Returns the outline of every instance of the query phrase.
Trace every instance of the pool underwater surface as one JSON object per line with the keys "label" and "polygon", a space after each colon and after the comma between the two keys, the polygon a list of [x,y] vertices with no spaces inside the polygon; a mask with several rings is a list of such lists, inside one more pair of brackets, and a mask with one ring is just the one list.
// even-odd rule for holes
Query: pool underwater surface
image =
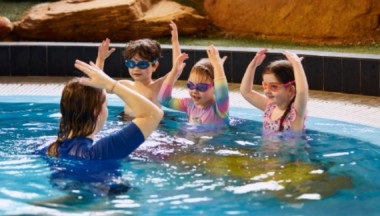
{"label": "pool underwater surface", "polygon": [[[261,112],[254,109],[231,108],[231,126],[218,133],[209,132],[199,133],[199,128],[187,125],[183,114],[166,110],[165,118],[155,133],[128,159],[121,161],[117,171],[132,187],[128,192],[112,195],[102,194],[104,187],[92,188],[85,183],[73,188],[63,189],[57,187],[50,162],[44,157],[33,153],[35,146],[47,143],[54,139],[57,132],[59,116],[59,97],[18,97],[2,96],[0,100],[1,145],[0,158],[0,177],[2,181],[0,188],[0,214],[37,214],[60,215],[64,214],[135,215],[192,215],[196,214],[217,215],[360,215],[377,215],[380,210],[380,183],[378,179],[380,168],[380,145],[379,128],[370,127],[325,119],[309,117],[306,123],[307,128],[306,135],[299,140],[284,139],[280,136],[268,141],[261,136]],[[111,98],[109,102],[109,120],[101,134],[106,134],[125,124],[116,117],[122,108],[121,102]],[[68,163],[57,159],[56,163]],[[75,162],[68,162],[75,166],[80,165]]]}

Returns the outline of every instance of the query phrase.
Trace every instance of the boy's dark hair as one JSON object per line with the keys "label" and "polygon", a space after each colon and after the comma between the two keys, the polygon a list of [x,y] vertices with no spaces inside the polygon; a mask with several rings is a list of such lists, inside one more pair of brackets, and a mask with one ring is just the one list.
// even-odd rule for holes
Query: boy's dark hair
{"label": "boy's dark hair", "polygon": [[142,58],[151,62],[160,58],[161,56],[161,48],[160,43],[154,40],[145,38],[147,39],[132,40],[127,43],[124,50],[124,58],[126,59],[130,59],[137,54]]}

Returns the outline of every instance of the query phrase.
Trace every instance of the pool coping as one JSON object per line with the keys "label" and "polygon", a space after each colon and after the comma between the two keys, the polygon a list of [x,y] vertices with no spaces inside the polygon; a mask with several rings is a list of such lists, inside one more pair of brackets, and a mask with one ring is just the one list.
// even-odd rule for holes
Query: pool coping
{"label": "pool coping", "polygon": [[[380,102],[379,97],[373,96],[368,96],[330,92],[311,90],[309,95],[308,108],[308,116],[323,118],[342,121],[374,127],[380,129]],[[18,77],[12,76],[2,76],[0,79],[0,96],[60,96],[65,83],[72,78],[70,77],[22,76]],[[230,103],[231,107],[235,107],[256,109],[245,100],[241,95],[239,91],[240,84],[234,83],[229,83],[230,97]],[[173,96],[184,97],[188,96],[188,92],[183,81],[178,81],[173,92]],[[254,88],[260,91],[260,86],[255,85]],[[111,95],[109,97],[115,97],[117,96]]]}

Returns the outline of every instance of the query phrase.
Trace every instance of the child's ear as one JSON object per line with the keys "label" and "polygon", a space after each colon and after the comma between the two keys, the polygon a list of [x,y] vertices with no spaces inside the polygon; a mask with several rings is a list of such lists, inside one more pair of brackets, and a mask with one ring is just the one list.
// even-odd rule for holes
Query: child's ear
{"label": "child's ear", "polygon": [[154,73],[157,69],[159,65],[159,62],[158,61],[154,63],[154,64],[153,66],[152,64],[153,70]]}
{"label": "child's ear", "polygon": [[290,88],[290,93],[293,94],[291,95],[296,94],[296,87],[293,85],[291,85]]}

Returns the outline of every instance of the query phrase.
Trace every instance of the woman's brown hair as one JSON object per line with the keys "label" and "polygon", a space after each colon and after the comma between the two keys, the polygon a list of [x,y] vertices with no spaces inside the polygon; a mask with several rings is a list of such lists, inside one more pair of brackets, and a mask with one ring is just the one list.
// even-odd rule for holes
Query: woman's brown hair
{"label": "woman's brown hair", "polygon": [[81,137],[85,137],[93,133],[96,127],[97,120],[102,108],[102,106],[106,99],[102,90],[80,84],[75,78],[67,83],[63,90],[60,103],[60,107],[61,117],[59,125],[59,129],[56,141],[50,144],[47,150],[48,155],[55,156],[59,156],[58,148],[62,141],[69,138]]}

